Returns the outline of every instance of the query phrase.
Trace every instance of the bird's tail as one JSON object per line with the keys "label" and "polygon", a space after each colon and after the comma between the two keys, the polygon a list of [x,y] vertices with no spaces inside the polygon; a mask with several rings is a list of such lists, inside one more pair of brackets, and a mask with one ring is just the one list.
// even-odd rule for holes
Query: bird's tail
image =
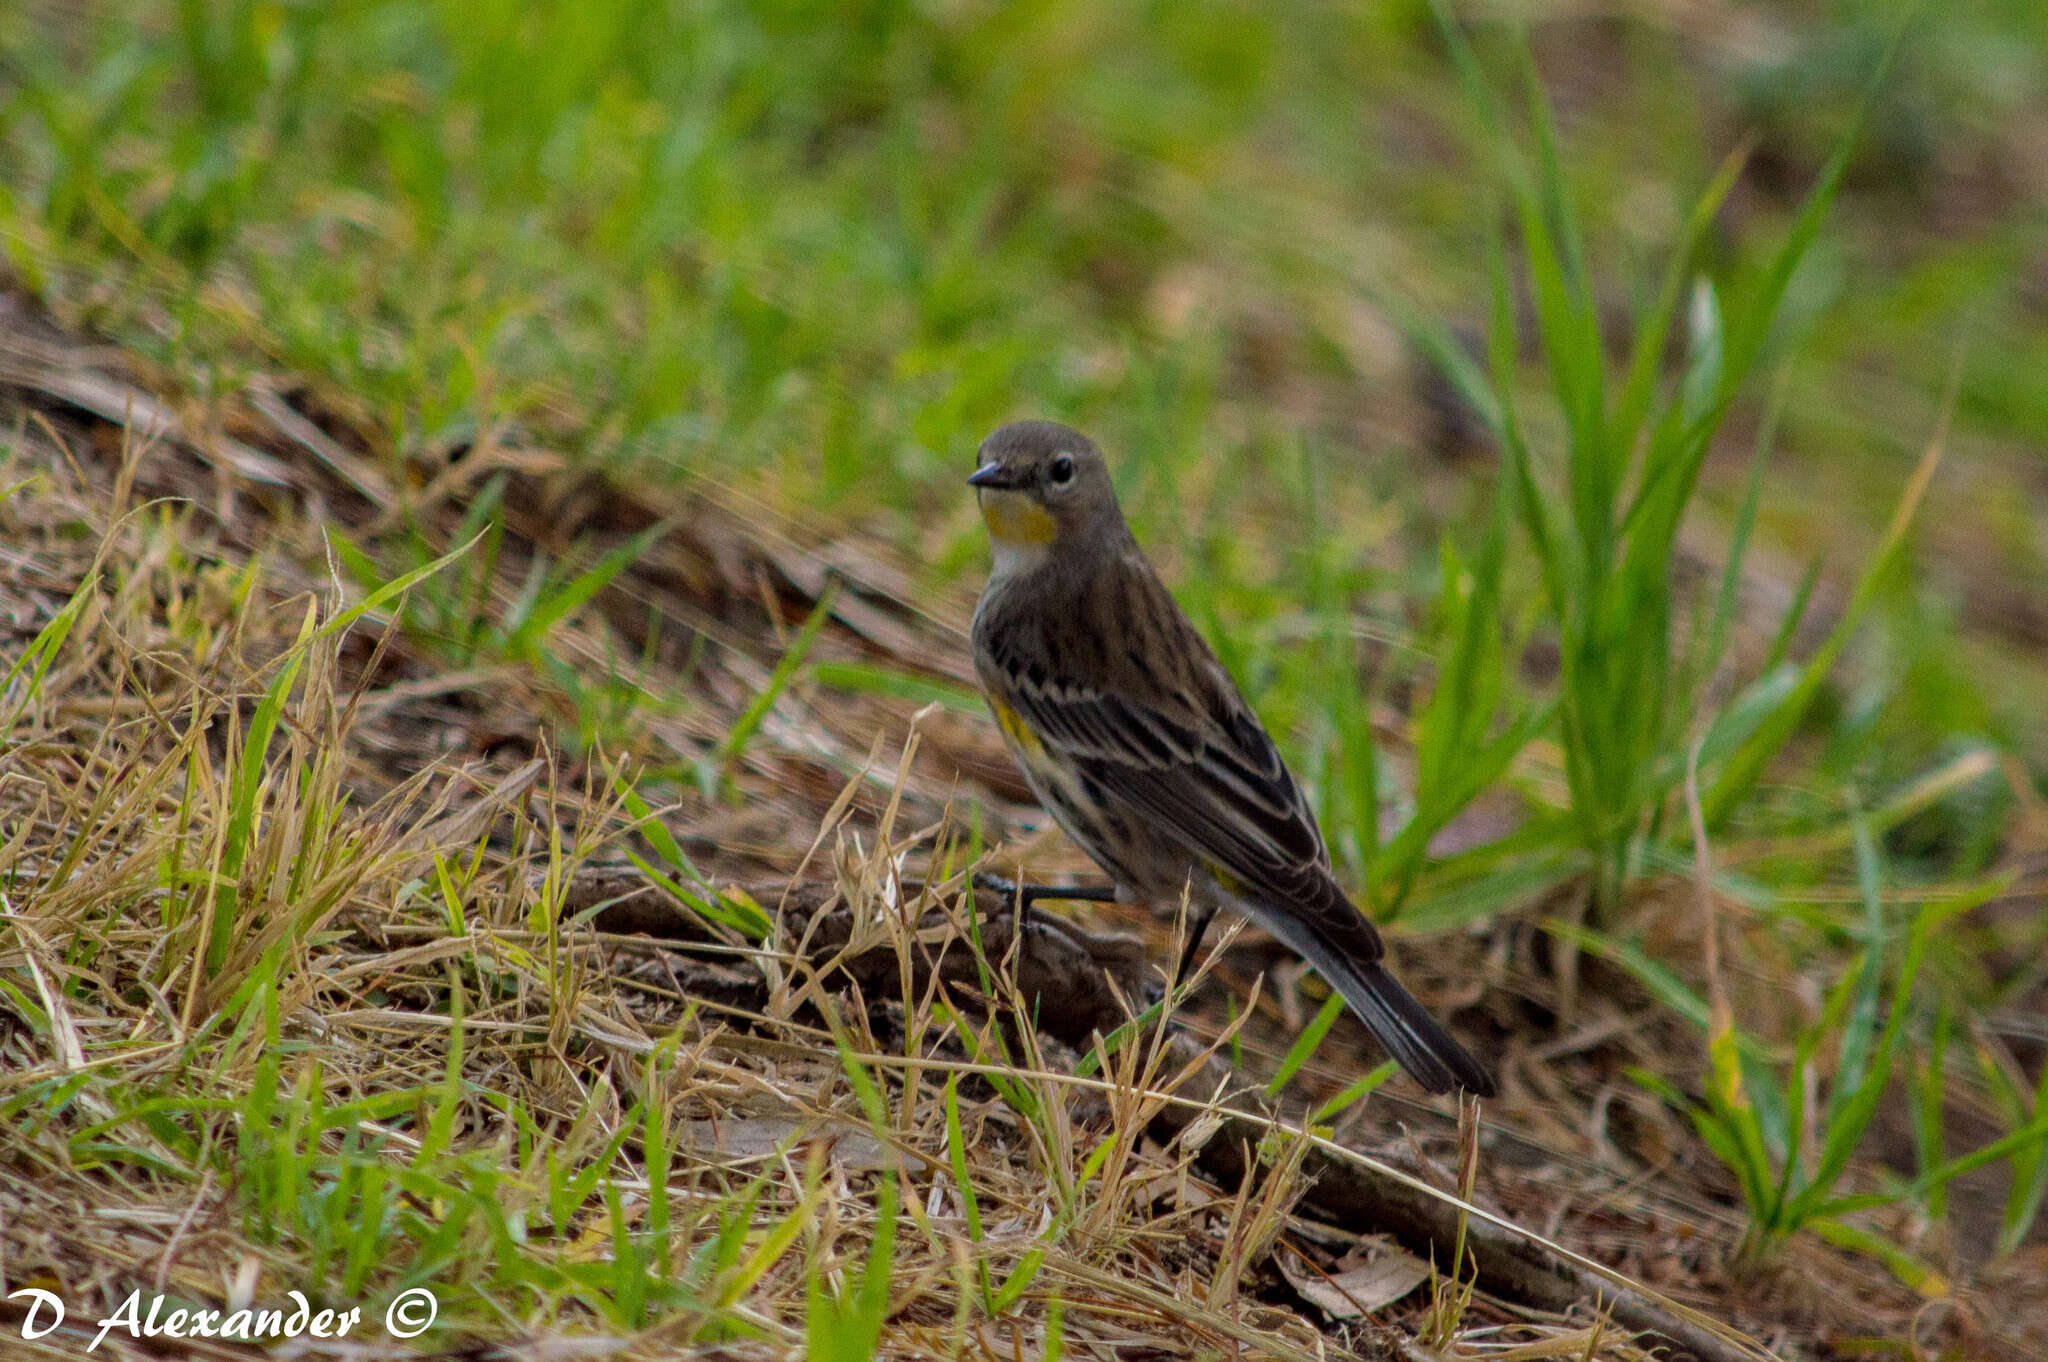
{"label": "bird's tail", "polygon": [[1348,1005],[1407,1072],[1431,1093],[1447,1093],[1458,1087],[1481,1097],[1493,1097],[1496,1090],[1492,1077],[1375,958],[1360,959],[1360,952],[1345,951],[1308,923],[1268,912],[1251,912],[1257,922],[1300,954],[1342,995]]}

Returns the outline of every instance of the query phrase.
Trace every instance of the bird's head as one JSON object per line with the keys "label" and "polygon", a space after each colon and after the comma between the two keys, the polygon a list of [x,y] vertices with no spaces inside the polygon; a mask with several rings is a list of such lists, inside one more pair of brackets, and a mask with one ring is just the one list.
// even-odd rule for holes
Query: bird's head
{"label": "bird's head", "polygon": [[981,509],[999,560],[1033,560],[1069,545],[1113,541],[1123,522],[1102,452],[1087,437],[1066,426],[1041,420],[1005,424],[980,445],[977,470],[966,481],[978,491]]}

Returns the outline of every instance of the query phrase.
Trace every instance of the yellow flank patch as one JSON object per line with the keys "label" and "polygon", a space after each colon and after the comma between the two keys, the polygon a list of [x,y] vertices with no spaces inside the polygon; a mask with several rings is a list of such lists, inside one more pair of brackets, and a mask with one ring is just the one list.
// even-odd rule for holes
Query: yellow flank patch
{"label": "yellow flank patch", "polygon": [[1227,870],[1214,860],[1205,859],[1202,863],[1203,867],[1226,893],[1241,897],[1244,892],[1244,886],[1241,880]]}
{"label": "yellow flank patch", "polygon": [[1013,490],[983,489],[979,496],[984,519],[992,538],[1004,544],[1033,547],[1051,543],[1058,529],[1054,518],[1037,500],[1026,493]]}
{"label": "yellow flank patch", "polygon": [[999,726],[1008,738],[1020,748],[1035,755],[1044,751],[1044,743],[1031,729],[1025,720],[1011,707],[1000,699],[991,698],[991,706]]}

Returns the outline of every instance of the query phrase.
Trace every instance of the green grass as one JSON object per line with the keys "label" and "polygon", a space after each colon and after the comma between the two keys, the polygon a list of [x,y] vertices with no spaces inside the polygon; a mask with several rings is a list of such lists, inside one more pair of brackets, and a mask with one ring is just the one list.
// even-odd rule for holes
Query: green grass
{"label": "green grass", "polygon": [[[2042,944],[1959,921],[1935,939],[1923,925],[1996,881],[2048,770],[2038,649],[1980,585],[2048,594],[2033,453],[2048,436],[2048,318],[2031,283],[2043,210],[1990,172],[2048,120],[2048,17],[2020,0],[1951,4],[1894,55],[1905,14],[1875,0],[1778,18],[1766,44],[1536,13],[1531,34],[1442,23],[1443,6],[733,4],[109,3],[62,25],[24,7],[0,21],[0,253],[59,319],[127,346],[165,390],[205,403],[274,383],[407,489],[372,534],[330,541],[359,605],[306,619],[242,708],[221,711],[230,765],[209,785],[195,738],[177,817],[218,836],[170,843],[159,921],[200,949],[179,1006],[239,985],[233,1028],[259,1027],[280,940],[323,924],[358,852],[303,672],[348,622],[385,608],[437,663],[530,672],[561,699],[561,737],[576,752],[633,752],[651,719],[690,712],[687,681],[643,658],[593,665],[549,646],[665,532],[503,562],[505,474],[480,479],[450,539],[421,510],[459,460],[533,449],[622,479],[727,481],[901,550],[935,593],[972,586],[983,550],[960,480],[977,439],[1009,416],[1057,415],[1102,438],[1139,532],[1309,783],[1340,869],[1378,915],[1413,935],[1474,930],[1580,898],[1593,915],[1555,934],[1632,972],[1664,1012],[1700,1024],[1705,1091],[1659,1079],[1737,1181],[1759,1254],[1807,1227],[1852,1240],[1873,1195],[1945,1209],[1951,1086],[1998,1113],[2014,1175],[1998,1239],[2015,1251],[2048,1189],[2038,1132],[2048,1085],[1976,1042],[2004,997],[1984,960]],[[334,1104],[303,1074],[227,1127],[140,1098],[91,1138],[227,1177],[319,1266],[356,1281],[407,1240],[426,1274],[473,1255],[527,1263],[526,1231],[487,1204],[490,1161],[429,1141],[402,1163],[376,1108]],[[655,1212],[641,1236],[600,1186],[618,1150],[572,1137],[546,1164],[548,1220],[605,1212],[618,1253],[602,1264],[533,1266],[528,1289],[579,1298],[618,1329],[697,1301],[708,1337],[731,1326],[732,1284],[775,1268],[740,1191],[685,1271]],[[668,796],[728,797],[783,695],[808,687],[972,710],[950,682],[812,652],[832,609],[820,600],[717,742],[615,796],[664,864],[643,864],[712,921],[757,941],[769,927],[760,905],[720,898],[652,816]],[[1696,763],[1705,835],[1746,853],[1710,883],[1749,914],[1731,949],[1818,981],[1822,1000],[1742,1032],[1636,941],[1638,898],[1687,871],[1696,848],[1679,790]],[[1842,1189],[1875,1103],[1894,1079],[1912,1086],[1920,1175],[1880,1193]],[[871,1340],[894,1203],[858,1267],[808,1281],[811,1333]],[[38,625],[0,683],[0,732],[26,726],[93,587]],[[1433,362],[1492,434],[1491,462],[1452,468],[1425,408]],[[1013,1115],[1073,1171],[1058,1105],[1008,1079]],[[477,866],[449,848],[432,885],[456,931]],[[476,1097],[450,1079],[389,1090],[437,1114]],[[576,978],[545,952],[520,968],[569,999]],[[1328,1010],[1281,1064],[1276,1091],[1326,1039]],[[1078,1179],[1060,1184],[1060,1231],[1089,1214]],[[81,831],[42,892],[58,894],[91,840]],[[58,1028],[22,984],[2,979],[11,1008]],[[405,1208],[434,1197],[466,1209],[430,1226]],[[665,1117],[634,1107],[653,1166]],[[980,1274],[983,1311],[1010,1289]]]}
{"label": "green grass", "polygon": [[[348,4],[299,8],[242,0],[221,6],[105,7],[73,41],[20,19],[6,33],[8,177],[0,230],[19,271],[61,307],[221,392],[275,368],[302,375],[386,457],[441,453],[482,436],[539,440],[576,458],[747,478],[904,540],[950,576],[973,572],[979,543],[953,476],[980,433],[1021,409],[1087,423],[1116,451],[1147,538],[1179,548],[1191,602],[1306,760],[1322,732],[1335,750],[1324,810],[1359,876],[1406,885],[1435,822],[1460,808],[1459,771],[1432,783],[1407,844],[1377,867],[1376,783],[1356,713],[1274,655],[1297,628],[1346,639],[1358,605],[1438,574],[1428,556],[1319,518],[1311,576],[1277,527],[1291,511],[1250,470],[1309,474],[1329,492],[1356,469],[1330,405],[1351,387],[1382,404],[1400,395],[1385,357],[1362,353],[1339,313],[1484,318],[1486,193],[1455,159],[1403,157],[1381,149],[1397,118],[1458,122],[1460,101],[1423,4],[1245,14],[1209,6],[1091,11],[1041,0],[977,17],[909,8]],[[1773,235],[1700,222],[1701,250],[1683,248],[1686,209],[1730,149],[1702,130],[1697,106],[1717,97],[1748,113],[1776,156],[1812,159],[1841,144],[1865,171],[1897,162],[1904,110],[1943,100],[1945,132],[1967,149],[2043,80],[2013,45],[2038,36],[2039,18],[1989,4],[1945,11],[1943,31],[1880,90],[1870,139],[1842,135],[1894,20],[1879,6],[1852,6],[1838,27],[1795,30],[1822,58],[1738,63],[1723,89],[1663,97],[1652,120],[1602,121],[1655,81],[1669,43],[1638,34],[1640,78],[1576,121],[1549,204],[1584,217],[1585,259],[1570,263],[1572,345],[1594,344],[1585,261],[1613,260],[1601,283],[1640,295],[1646,324],[1690,295],[1685,262],[1699,254],[1734,295],[1772,274]],[[1805,335],[1783,443],[1817,451],[1811,465],[1867,468],[1878,422],[1911,440],[1896,403],[1873,412],[1862,357],[1874,348],[1929,409],[1961,319],[1999,337],[1966,372],[1958,418],[2003,433],[2047,401],[2009,336],[2019,211],[1951,245],[1920,241],[1907,266],[1855,259],[1856,290],[1836,284],[1873,231],[1912,207],[1873,189],[1789,288],[1786,326]],[[1635,577],[1572,584],[1587,605],[1561,693],[1578,817],[1608,864],[1648,800],[1623,773],[1677,705],[1668,680],[1617,706],[1664,631],[1592,598]],[[1232,371],[1259,308],[1289,314],[1281,358],[1318,394],[1304,423]],[[572,602],[569,578],[535,567],[533,600],[450,613],[451,645],[531,647],[538,601]],[[1660,351],[1645,324],[1618,407],[1574,496],[1610,489]],[[1657,235],[1621,222],[1617,186],[1646,170],[1673,220]],[[1352,224],[1374,225],[1424,264],[1392,287]],[[1939,739],[1883,732],[1860,750],[1896,763]],[[2011,689],[1978,702],[2016,740],[2026,725]],[[1993,52],[2011,73],[1996,91],[1958,90]],[[1580,355],[1566,372],[1578,414],[1601,367]],[[1846,410],[1867,428],[1810,439],[1812,424]],[[1392,431],[1387,469],[1417,455],[1419,432]],[[1734,333],[1725,403],[1757,337]],[[388,571],[428,550],[385,544],[376,559]],[[1885,312],[1880,347],[1844,318]],[[1167,320],[1191,289],[1192,321]]]}
{"label": "green grass", "polygon": [[[1689,638],[1673,618],[1688,605],[1676,582],[1677,539],[1722,426],[1781,319],[1786,292],[1826,219],[1903,29],[1869,78],[1870,93],[1833,145],[1821,174],[1759,277],[1727,312],[1714,280],[1694,273],[1704,237],[1743,172],[1743,157],[1731,154],[1693,203],[1652,295],[1627,321],[1633,333],[1623,371],[1612,376],[1573,186],[1563,171],[1553,119],[1528,50],[1521,55],[1533,152],[1524,152],[1463,33],[1442,10],[1443,31],[1500,173],[1521,249],[1513,277],[1498,238],[1488,248],[1492,317],[1486,366],[1477,365],[1442,324],[1415,320],[1424,343],[1487,423],[1505,454],[1499,497],[1514,504],[1561,661],[1556,700],[1571,825],[1585,858],[1591,904],[1599,921],[1612,923],[1687,767],[1687,748],[1712,768],[1705,828],[1717,832],[1796,731],[1901,545],[1937,456],[1929,453],[1837,627],[1802,668],[1767,667],[1717,713],[1708,689],[1727,675],[1721,663],[1769,449],[1767,423],[1710,612],[1695,612]],[[1492,782],[1530,734],[1514,727],[1490,742],[1485,726],[1496,701],[1504,545],[1497,515],[1482,554],[1458,639],[1418,725],[1418,801],[1449,784],[1453,809]],[[1529,287],[1536,340],[1564,445],[1548,459],[1532,443],[1519,392],[1522,345],[1514,298],[1517,277]],[[1664,361],[1689,292],[1682,365],[1667,381]],[[1801,595],[1776,634],[1788,640],[1805,603]]]}
{"label": "green grass", "polygon": [[[2048,1114],[2014,1113],[2014,1129],[1960,1159],[1944,1159],[1938,1129],[1922,1135],[1921,1173],[1912,1183],[1869,1195],[1843,1195],[1839,1186],[1867,1135],[1903,1054],[1929,943],[1946,924],[1981,904],[2005,886],[1995,883],[1922,905],[1904,929],[1904,946],[1895,966],[1890,959],[1900,933],[1883,900],[1883,868],[1868,816],[1852,809],[1854,856],[1864,912],[1859,955],[1834,983],[1816,1020],[1797,1035],[1790,1066],[1776,1064],[1766,1043],[1737,1026],[1719,977],[1709,979],[1710,995],[1704,1001],[1635,948],[1583,933],[1577,938],[1634,973],[1648,990],[1707,1031],[1709,1060],[1702,1101],[1687,1096],[1663,1076],[1638,1070],[1636,1079],[1688,1112],[1706,1145],[1734,1177],[1750,1218],[1738,1258],[1751,1269],[1769,1261],[1801,1229],[1878,1257],[1918,1291],[1941,1294],[1940,1276],[1912,1253],[1852,1221],[1851,1214],[1916,1198],[1939,1216],[1948,1183],[1982,1164],[2010,1157],[2017,1177],[2002,1224],[2002,1241],[2012,1245],[2033,1213],[2023,1189],[2048,1137]],[[1946,1104],[1938,1047],[1918,1095],[1923,1127],[1937,1126]],[[1832,1068],[1820,1082],[1822,1052],[1833,1053]],[[1883,997],[1887,978],[1895,974],[1888,1003]],[[1812,1110],[1813,1094],[1823,1091],[1826,1099]]]}

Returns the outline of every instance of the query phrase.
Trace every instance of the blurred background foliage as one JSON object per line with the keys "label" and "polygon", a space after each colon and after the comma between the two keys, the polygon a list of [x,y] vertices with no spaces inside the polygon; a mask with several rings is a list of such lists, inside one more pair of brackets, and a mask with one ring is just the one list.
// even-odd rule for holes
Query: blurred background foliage
{"label": "blurred background foliage", "polygon": [[[978,580],[983,531],[959,482],[989,428],[1027,414],[1080,424],[1110,450],[1137,530],[1315,788],[1339,859],[1383,911],[1445,929],[1590,881],[1609,928],[1630,877],[1688,870],[1691,842],[1678,786],[1699,742],[1714,832],[1742,852],[1721,886],[1760,914],[1771,969],[1834,961],[1835,1023],[1879,1045],[1878,978],[1920,899],[1979,902],[2027,881],[2008,853],[2048,780],[2048,465],[2048,10],[2032,0],[1952,0],[1913,26],[1851,141],[1860,97],[1909,15],[1891,0],[1485,4],[1458,8],[1513,132],[1486,131],[1427,0],[1343,3],[607,0],[27,2],[0,13],[0,246],[13,273],[64,321],[118,339],[199,398],[287,371],[402,458],[451,450],[484,431],[636,475],[709,476],[860,529],[905,551],[939,591]],[[1621,373],[1668,274],[1682,286],[1673,342],[1648,351],[1678,409],[1731,319],[1765,294],[1755,373],[1733,391],[1634,607],[1661,622],[1593,675],[1571,669],[1573,600],[1555,590],[1504,465],[1495,402],[1515,406],[1542,496],[1568,484],[1580,426],[1538,399],[1566,361]],[[1541,175],[1539,207],[1596,332],[1556,328],[1495,153],[1541,150],[1516,72],[1521,29],[1556,119],[1559,175]],[[1958,1006],[1985,1017],[2041,985],[2038,929],[2018,968],[1959,925],[1926,953]],[[1569,714],[1622,714],[1642,667],[1659,668],[1653,728],[1581,762]],[[1840,193],[1777,299],[1770,268],[1839,145]],[[1887,529],[1946,420],[1945,455],[1908,534]],[[1778,1110],[1756,1166],[1797,1163],[1798,1124]],[[1689,219],[1732,153],[1738,167],[1675,274]],[[1744,781],[1740,743],[1785,721]],[[1705,999],[1666,991],[1662,999],[1709,1022]]]}
{"label": "blurred background foliage", "polygon": [[[1087,426],[1116,456],[1134,519],[1207,625],[1230,625],[1232,664],[1309,741],[1319,701],[1297,696],[1271,643],[1362,618],[1411,643],[1414,601],[1436,594],[1441,529],[1483,521],[1491,449],[1469,411],[1405,337],[1401,317],[1441,318],[1477,347],[1488,316],[1483,247],[1498,195],[1426,4],[958,4],[185,2],[167,5],[29,3],[1,15],[0,236],[15,271],[70,320],[134,344],[196,392],[230,391],[258,370],[305,374],[404,453],[458,444],[486,424],[582,458],[712,473],[872,528],[951,580],[979,570],[979,530],[955,476],[981,434],[1006,417],[1043,413]],[[1793,280],[1776,324],[1782,415],[1757,522],[1758,560],[1791,591],[1817,554],[1823,587],[1852,581],[1936,420],[1949,368],[1964,345],[1952,452],[1924,542],[1942,561],[1890,581],[1882,625],[1861,639],[1872,663],[1818,709],[1827,778],[1902,779],[1960,742],[1988,740],[2044,768],[2035,654],[2048,640],[2048,561],[2038,444],[2048,433],[2048,17],[2027,0],[1964,0],[1919,27],[1878,95],[1834,216]],[[1501,17],[1525,20],[1557,117],[1610,346],[1623,346],[1699,195],[1731,150],[1750,153],[1698,256],[1726,292],[1756,276],[1821,167],[1904,10],[1850,3],[1474,7],[1481,49],[1502,46]],[[1704,474],[1703,502],[1728,523],[1764,403],[1761,383],[1746,389]]]}

